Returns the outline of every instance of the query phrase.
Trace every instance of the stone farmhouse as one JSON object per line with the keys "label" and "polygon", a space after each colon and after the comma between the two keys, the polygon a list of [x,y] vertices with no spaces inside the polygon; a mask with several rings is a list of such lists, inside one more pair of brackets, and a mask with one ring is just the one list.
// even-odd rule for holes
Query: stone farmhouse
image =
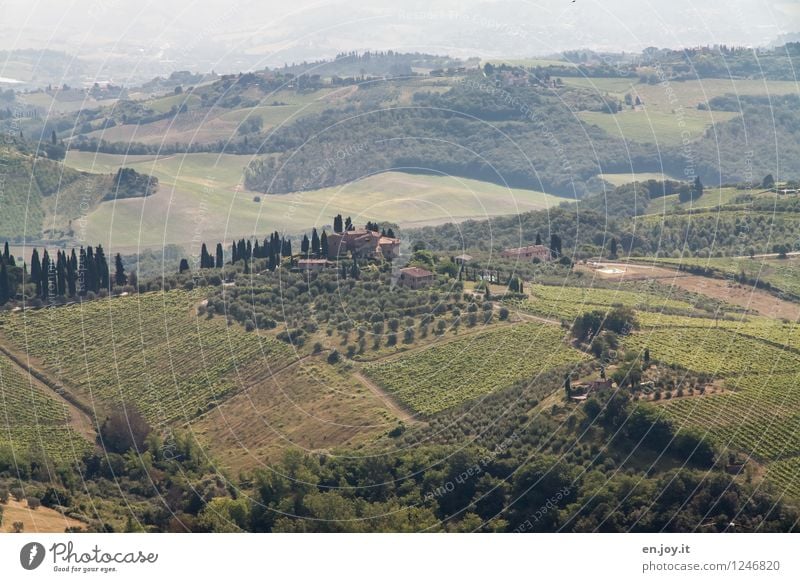
{"label": "stone farmhouse", "polygon": [[524,247],[504,249],[501,253],[501,257],[505,258],[529,260],[530,261],[537,259],[543,262],[550,261],[552,258],[552,254],[549,248],[543,245],[532,245]]}
{"label": "stone farmhouse", "polygon": [[299,259],[298,264],[298,268],[302,271],[311,271],[315,272],[320,271],[326,268],[329,264],[327,259],[310,259]]}
{"label": "stone farmhouse", "polygon": [[342,233],[333,233],[328,236],[328,259],[336,259],[351,254],[357,258],[393,260],[400,255],[400,242],[399,238],[393,238],[381,235],[381,233],[365,229],[349,230]]}
{"label": "stone farmhouse", "polygon": [[413,289],[418,289],[430,285],[434,280],[434,273],[425,269],[417,267],[407,267],[399,270],[398,284]]}

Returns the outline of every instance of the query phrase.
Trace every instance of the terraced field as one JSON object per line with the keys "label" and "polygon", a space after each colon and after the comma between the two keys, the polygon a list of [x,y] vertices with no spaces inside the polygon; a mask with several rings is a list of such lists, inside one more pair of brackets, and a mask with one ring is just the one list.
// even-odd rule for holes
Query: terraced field
{"label": "terraced field", "polygon": [[0,447],[10,447],[18,455],[37,454],[42,453],[47,457],[58,460],[74,460],[80,458],[92,445],[69,425],[69,412],[65,404],[47,393],[34,382],[30,381],[29,376],[5,356],[0,354]]}
{"label": "terraced field", "polygon": [[519,325],[507,326],[404,355],[379,363],[364,365],[364,372],[414,410],[426,415],[434,413],[506,387],[519,380],[536,377],[540,373],[558,366],[579,362],[587,356],[564,344],[564,331],[557,326],[527,323]]}
{"label": "terraced field", "polygon": [[625,338],[623,342],[626,348],[641,351],[649,347],[651,358],[670,364],[676,364],[693,370],[707,372],[724,379],[727,390],[721,394],[676,398],[662,401],[657,405],[676,426],[693,428],[701,431],[718,446],[751,457],[763,466],[763,476],[781,492],[792,497],[800,497],[800,486],[797,479],[800,462],[798,443],[800,436],[800,327],[797,323],[752,316],[718,320],[647,313],[640,313],[641,330]]}
{"label": "terraced field", "polygon": [[522,311],[546,317],[571,320],[587,311],[609,309],[616,305],[624,305],[635,309],[650,310],[657,312],[667,308],[683,310],[694,310],[694,306],[686,301],[657,296],[644,290],[640,292],[590,287],[568,287],[537,285],[533,284],[527,287],[528,299],[515,305]]}
{"label": "terraced field", "polygon": [[19,352],[26,352],[40,362],[43,369],[71,390],[89,406],[98,406],[103,413],[112,405],[124,403],[135,406],[155,425],[190,419],[214,405],[221,397],[259,380],[273,370],[291,363],[294,357],[285,343],[247,333],[238,326],[226,326],[223,320],[209,320],[194,316],[193,305],[199,301],[199,294],[175,290],[164,294],[158,293],[89,302],[85,304],[6,315],[2,320],[3,333]]}
{"label": "terraced field", "polygon": [[729,377],[744,374],[769,374],[790,373],[800,369],[800,355],[779,347],[720,328],[704,328],[695,327],[667,327],[646,331],[640,331],[625,338],[624,344],[626,348],[641,351],[648,347],[652,358],[671,364],[677,364],[696,371],[701,371],[723,377]]}
{"label": "terraced field", "polygon": [[721,329],[748,337],[765,341],[774,345],[783,346],[796,349],[800,347],[800,327],[798,323],[756,316],[738,317],[734,316],[730,319],[718,319],[695,317],[686,317],[666,314],[641,312],[638,316],[643,332],[655,334],[661,328],[688,328],[710,330]]}
{"label": "terraced field", "polygon": [[670,419],[678,425],[692,425],[705,431],[718,444],[744,453],[767,465],[767,478],[794,497],[800,495],[800,484],[797,479],[798,460],[797,442],[800,437],[800,371],[788,374],[743,376],[729,383],[736,390],[708,397],[677,399],[663,406]]}

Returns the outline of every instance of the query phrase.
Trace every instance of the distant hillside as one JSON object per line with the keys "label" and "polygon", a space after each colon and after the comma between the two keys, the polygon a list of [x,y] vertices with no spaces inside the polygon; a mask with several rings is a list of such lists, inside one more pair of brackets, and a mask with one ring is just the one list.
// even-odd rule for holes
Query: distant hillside
{"label": "distant hillside", "polygon": [[123,198],[151,193],[158,185],[158,179],[143,176],[131,169],[126,169],[124,176],[104,175],[78,171],[68,167],[61,163],[26,152],[23,143],[0,148],[0,183],[2,187],[2,211],[0,215],[0,237],[13,242],[38,239],[45,235],[54,241],[75,236],[72,221],[94,209],[101,200],[114,198],[116,192],[120,192]]}

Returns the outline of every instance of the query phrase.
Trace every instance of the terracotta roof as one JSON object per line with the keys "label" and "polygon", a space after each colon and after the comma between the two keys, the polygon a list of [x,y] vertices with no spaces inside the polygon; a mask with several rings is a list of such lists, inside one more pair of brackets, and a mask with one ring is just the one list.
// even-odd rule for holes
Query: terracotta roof
{"label": "terracotta roof", "polygon": [[530,245],[524,247],[503,249],[505,253],[523,253],[527,252],[538,251],[542,252],[547,251],[549,252],[549,248],[543,245]]}
{"label": "terracotta roof", "polygon": [[400,273],[415,278],[433,276],[433,273],[425,269],[417,267],[409,267],[400,269]]}
{"label": "terracotta roof", "polygon": [[379,244],[390,244],[399,243],[399,239],[385,236],[381,236],[379,240]]}

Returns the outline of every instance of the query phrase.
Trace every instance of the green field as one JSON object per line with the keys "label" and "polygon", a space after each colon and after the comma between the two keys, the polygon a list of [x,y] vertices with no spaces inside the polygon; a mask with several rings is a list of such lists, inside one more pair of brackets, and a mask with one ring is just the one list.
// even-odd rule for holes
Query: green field
{"label": "green field", "polygon": [[567,346],[564,342],[564,331],[556,326],[529,323],[505,327],[452,341],[376,364],[369,364],[364,367],[367,374],[411,408],[423,414],[433,414],[464,402],[505,388],[520,380],[531,379],[554,367],[578,362],[586,358],[584,354]]}
{"label": "green field", "polygon": [[206,410],[220,398],[246,385],[255,377],[269,378],[271,367],[281,367],[293,361],[290,350],[283,342],[246,332],[238,326],[227,327],[222,319],[209,321],[195,316],[193,306],[200,301],[200,294],[175,290],[168,293],[156,293],[116,298],[65,307],[5,315],[1,321],[4,337],[20,350],[42,361],[44,369],[67,386],[86,403],[105,412],[121,404],[136,406],[154,426],[189,419]]}
{"label": "green field", "polygon": [[32,455],[37,456],[42,453],[51,458],[59,460],[77,460],[90,447],[90,443],[69,426],[69,413],[65,404],[57,400],[56,396],[45,393],[44,388],[31,381],[27,374],[4,355],[0,355],[0,448],[9,447],[18,455]]}
{"label": "green field", "polygon": [[624,344],[626,348],[642,352],[648,347],[652,358],[671,364],[677,364],[692,370],[705,372],[722,377],[730,377],[745,374],[763,374],[770,375],[800,371],[800,356],[779,347],[720,328],[712,327],[713,323],[709,320],[708,327],[658,327],[637,332],[625,338]]}
{"label": "green field", "polygon": [[643,288],[641,292],[600,288],[585,287],[554,286],[529,284],[525,290],[530,296],[525,300],[514,304],[521,311],[555,319],[573,319],[586,311],[599,310],[608,310],[617,305],[657,312],[667,308],[688,311],[694,310],[694,306],[687,301],[656,295]]}
{"label": "green field", "polygon": [[798,90],[796,82],[790,81],[754,80],[742,79],[703,79],[688,81],[670,81],[668,88],[660,84],[640,84],[638,78],[602,78],[566,77],[562,80],[567,84],[591,89],[600,94],[608,94],[621,100],[627,92],[634,97],[639,96],[646,110],[653,112],[670,113],[676,112],[680,109],[697,109],[698,104],[706,103],[715,97],[727,94],[750,95],[781,95],[796,94]]}
{"label": "green field", "polygon": [[598,177],[615,186],[619,186],[635,182],[644,182],[650,180],[662,181],[675,179],[663,173],[649,173],[643,172],[641,173],[624,173],[612,174],[608,173],[604,174],[598,174]]}
{"label": "green field", "polygon": [[657,406],[678,428],[693,428],[710,438],[723,454],[730,450],[754,459],[763,466],[763,476],[783,494],[793,497],[800,495],[800,485],[797,480],[800,461],[797,440],[800,429],[800,351],[800,325],[762,317],[750,317],[732,320],[718,320],[647,313],[640,313],[641,330],[625,338],[624,347],[641,352],[647,347],[653,360],[711,374],[724,381],[726,389],[721,393],[663,400]]}
{"label": "green field", "polygon": [[111,172],[124,165],[155,176],[160,180],[160,192],[147,198],[121,200],[103,203],[88,216],[87,239],[100,242],[110,248],[158,247],[170,243],[187,245],[199,235],[205,241],[222,240],[275,230],[292,234],[307,230],[311,225],[326,226],[338,212],[351,216],[357,224],[371,220],[385,220],[409,227],[519,213],[554,206],[565,199],[534,191],[505,188],[495,184],[462,178],[386,172],[337,187],[283,195],[261,196],[260,203],[253,200],[257,194],[239,188],[244,168],[251,158],[247,156],[200,154],[165,156],[123,156],[70,151],[66,163],[72,167],[97,172]]}
{"label": "green field", "polygon": [[610,100],[623,101],[625,94],[640,98],[644,106],[633,110],[628,107],[616,114],[585,112],[579,114],[584,121],[600,127],[611,134],[621,136],[628,140],[660,143],[666,145],[679,145],[686,136],[691,140],[700,138],[708,127],[737,117],[737,112],[708,111],[698,110],[698,104],[706,104],[715,97],[726,94],[751,95],[771,94],[776,95],[797,94],[797,86],[794,82],[727,79],[703,79],[692,81],[670,81],[667,86],[638,83],[638,79],[620,78],[595,78],[572,77],[563,79],[566,84],[589,89]]}
{"label": "green field", "polygon": [[152,145],[180,143],[207,143],[234,138],[242,121],[250,117],[260,117],[263,122],[263,128],[267,131],[271,128],[309,114],[318,112],[335,104],[340,97],[347,94],[347,90],[323,89],[307,93],[284,90],[271,93],[265,96],[256,95],[260,102],[258,106],[233,109],[218,107],[203,107],[200,96],[187,93],[165,96],[142,101],[142,106],[158,113],[165,113],[186,103],[188,112],[142,125],[130,124],[118,124],[107,129],[90,132],[87,136],[114,142],[138,142]]}
{"label": "green field", "polygon": [[699,139],[712,124],[727,121],[736,117],[738,113],[730,112],[715,112],[690,109],[673,112],[654,111],[646,108],[637,110],[626,109],[615,114],[597,112],[583,111],[578,114],[585,122],[599,127],[614,136],[618,136],[626,140],[641,142],[651,142],[669,146],[680,145],[684,139],[694,140]]}

